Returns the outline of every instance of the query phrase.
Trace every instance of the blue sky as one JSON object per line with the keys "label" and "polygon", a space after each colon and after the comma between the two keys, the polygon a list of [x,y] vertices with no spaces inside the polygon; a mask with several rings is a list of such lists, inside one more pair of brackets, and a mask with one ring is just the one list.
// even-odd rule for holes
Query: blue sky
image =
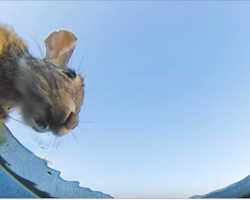
{"label": "blue sky", "polygon": [[[44,156],[53,163],[52,167],[62,171],[62,177],[68,180],[79,180],[82,186],[101,191],[118,198],[184,198],[199,194],[204,194],[228,185],[241,179],[250,174],[249,164],[250,116],[250,22],[250,2],[222,1],[134,1],[83,1],[27,2],[1,1],[0,5],[1,9],[0,20],[11,25],[28,44],[33,55],[40,57],[39,49],[30,36],[35,37],[45,53],[43,42],[50,32],[60,29],[72,30],[78,36],[78,43],[70,64],[75,69],[83,58],[80,72],[86,79],[86,96],[80,117],[81,123],[72,133],[56,140],[49,134],[38,134],[20,124],[12,120],[7,124],[18,139],[28,148],[40,156]],[[18,118],[18,113],[11,116]]]}

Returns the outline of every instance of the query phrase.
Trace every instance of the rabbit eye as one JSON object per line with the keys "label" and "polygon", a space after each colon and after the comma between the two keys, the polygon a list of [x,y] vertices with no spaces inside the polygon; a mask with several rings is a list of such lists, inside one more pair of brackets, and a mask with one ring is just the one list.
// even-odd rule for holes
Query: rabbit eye
{"label": "rabbit eye", "polygon": [[70,70],[66,71],[63,72],[71,79],[75,79],[76,77],[76,73],[74,71]]}

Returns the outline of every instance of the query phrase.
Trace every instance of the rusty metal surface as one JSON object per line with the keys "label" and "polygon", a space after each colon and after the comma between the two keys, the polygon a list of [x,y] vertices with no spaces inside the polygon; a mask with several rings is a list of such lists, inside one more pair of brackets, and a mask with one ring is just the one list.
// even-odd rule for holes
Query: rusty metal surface
{"label": "rusty metal surface", "polygon": [[48,167],[47,162],[37,157],[20,144],[14,137],[10,132],[4,124],[0,124],[0,198],[24,198],[47,197],[70,198],[113,198],[109,195],[98,191],[93,191],[87,188],[80,187],[78,182],[67,181],[63,180],[60,176],[60,172],[55,170]]}

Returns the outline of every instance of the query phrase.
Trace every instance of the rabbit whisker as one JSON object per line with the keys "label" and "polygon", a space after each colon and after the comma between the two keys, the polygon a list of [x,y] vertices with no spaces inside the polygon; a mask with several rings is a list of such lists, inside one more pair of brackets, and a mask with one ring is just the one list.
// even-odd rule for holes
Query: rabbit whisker
{"label": "rabbit whisker", "polygon": [[94,65],[84,77],[85,80],[92,71],[95,67]]}
{"label": "rabbit whisker", "polygon": [[79,122],[84,124],[85,123],[95,123],[92,121],[80,121],[79,119]]}
{"label": "rabbit whisker", "polygon": [[77,140],[73,132],[71,130],[70,132],[73,138],[77,141]]}
{"label": "rabbit whisker", "polygon": [[[80,73],[80,69],[82,68],[82,65],[84,57],[83,55],[82,57],[79,64],[76,69],[77,72]],[[81,73],[81,75],[82,75],[82,74]]]}
{"label": "rabbit whisker", "polygon": [[[35,43],[39,49],[41,58],[45,57],[44,56],[43,52],[42,51],[41,47],[36,38],[34,38],[25,25],[22,26],[25,28],[29,35]],[[34,33],[34,24],[33,26],[33,35]]]}
{"label": "rabbit whisker", "polygon": [[34,28],[34,23],[32,27],[35,40],[37,46],[38,46],[40,53],[40,54],[43,60],[44,57],[44,54],[38,41],[36,37],[36,36]]}

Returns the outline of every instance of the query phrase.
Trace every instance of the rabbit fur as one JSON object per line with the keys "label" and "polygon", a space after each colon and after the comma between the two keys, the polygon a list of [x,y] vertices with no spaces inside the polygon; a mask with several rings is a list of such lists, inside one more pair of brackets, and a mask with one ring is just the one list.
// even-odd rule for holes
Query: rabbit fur
{"label": "rabbit fur", "polygon": [[74,71],[66,66],[68,62],[77,42],[76,36],[71,32],[66,30],[56,31],[50,34],[45,41],[46,49],[46,55],[44,59],[39,59],[34,57],[29,53],[27,45],[14,31],[13,29],[6,25],[0,23],[0,122],[6,122],[9,117],[9,112],[14,108],[19,108],[24,123],[38,132],[45,132],[49,131],[58,136],[64,135],[74,128],[78,125],[78,121],[80,109],[83,102],[84,94],[84,81],[82,77]]}

